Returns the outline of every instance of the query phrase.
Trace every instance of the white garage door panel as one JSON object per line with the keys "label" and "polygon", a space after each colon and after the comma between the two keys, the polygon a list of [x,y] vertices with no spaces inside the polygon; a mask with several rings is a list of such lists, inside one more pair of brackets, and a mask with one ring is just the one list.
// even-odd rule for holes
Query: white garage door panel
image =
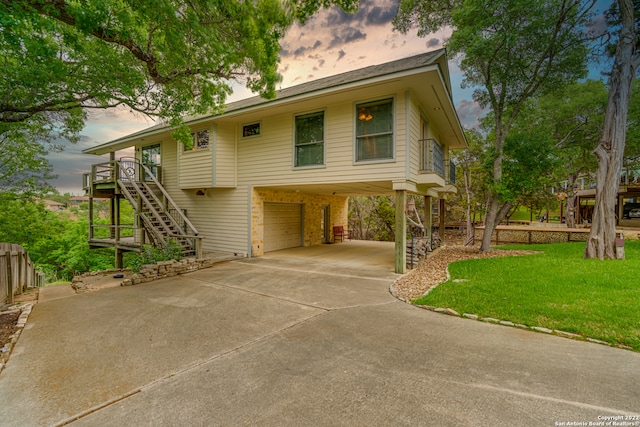
{"label": "white garage door panel", "polygon": [[264,251],[266,252],[301,246],[302,236],[302,206],[299,204],[284,204],[264,203]]}

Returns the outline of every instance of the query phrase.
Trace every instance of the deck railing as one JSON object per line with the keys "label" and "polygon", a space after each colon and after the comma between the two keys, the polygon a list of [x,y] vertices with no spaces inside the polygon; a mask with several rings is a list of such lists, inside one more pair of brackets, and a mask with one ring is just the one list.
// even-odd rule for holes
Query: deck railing
{"label": "deck railing", "polygon": [[420,151],[420,159],[419,172],[424,173],[434,173],[442,177],[449,184],[455,184],[455,178],[456,166],[453,161],[445,161],[445,153],[443,147],[433,138],[418,140]]}
{"label": "deck railing", "polygon": [[[113,182],[137,211],[144,205],[144,211],[138,213],[153,241],[161,247],[165,245],[167,239],[185,239],[191,242],[190,246],[199,258],[202,254],[202,237],[198,236],[198,231],[165,190],[156,176],[161,174],[161,168],[157,166],[148,167],[133,157],[120,159],[98,164],[92,166],[92,172],[83,176],[85,188],[88,189],[97,184]],[[99,224],[91,224],[90,231],[90,240],[97,239],[112,239],[117,242],[122,237],[134,236],[136,241],[142,240],[140,235],[125,230],[135,228],[130,226]],[[161,212],[165,214],[178,232],[172,233],[162,219]],[[165,229],[161,231],[154,223]],[[139,207],[138,200],[143,204]]]}

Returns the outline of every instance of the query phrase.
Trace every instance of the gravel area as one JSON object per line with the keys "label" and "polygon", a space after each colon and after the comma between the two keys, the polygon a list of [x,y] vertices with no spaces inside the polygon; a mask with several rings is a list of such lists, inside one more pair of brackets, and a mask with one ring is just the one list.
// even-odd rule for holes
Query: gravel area
{"label": "gravel area", "polygon": [[447,280],[448,276],[448,272],[447,268],[450,263],[470,259],[477,259],[510,256],[519,256],[539,253],[538,251],[524,250],[506,250],[494,249],[487,253],[480,253],[478,247],[453,246],[445,246],[436,250],[420,261],[417,267],[397,280],[391,286],[391,293],[399,299],[404,301],[409,302],[427,293],[430,289]]}

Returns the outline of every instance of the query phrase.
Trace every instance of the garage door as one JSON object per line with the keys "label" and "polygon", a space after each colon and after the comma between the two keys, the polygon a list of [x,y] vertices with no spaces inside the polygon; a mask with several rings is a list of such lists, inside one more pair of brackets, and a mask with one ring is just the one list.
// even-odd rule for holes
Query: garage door
{"label": "garage door", "polygon": [[302,204],[268,203],[264,203],[264,251],[266,252],[289,248],[302,246]]}

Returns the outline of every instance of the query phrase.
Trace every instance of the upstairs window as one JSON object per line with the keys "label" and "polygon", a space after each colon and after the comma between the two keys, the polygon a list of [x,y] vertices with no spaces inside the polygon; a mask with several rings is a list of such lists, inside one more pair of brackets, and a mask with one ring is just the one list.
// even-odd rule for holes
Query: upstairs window
{"label": "upstairs window", "polygon": [[356,149],[355,147],[356,162],[394,159],[393,110],[393,99],[386,99],[378,101],[359,104],[356,105]]}
{"label": "upstairs window", "polygon": [[324,111],[309,114],[301,115],[295,117],[295,153],[294,166],[299,167],[324,165]]}
{"label": "upstairs window", "polygon": [[191,148],[184,147],[184,151],[192,151],[204,149],[209,148],[210,138],[210,134],[208,128],[191,134],[193,142]]}
{"label": "upstairs window", "polygon": [[242,137],[245,138],[256,136],[259,136],[261,133],[261,125],[258,121],[258,123],[247,124],[242,126]]}

